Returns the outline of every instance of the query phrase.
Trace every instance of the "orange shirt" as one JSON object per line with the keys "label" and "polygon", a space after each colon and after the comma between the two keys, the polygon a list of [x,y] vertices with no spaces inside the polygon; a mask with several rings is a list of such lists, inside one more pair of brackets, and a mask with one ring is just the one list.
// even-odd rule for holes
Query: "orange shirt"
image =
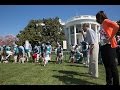
{"label": "orange shirt", "polygon": [[116,23],[108,19],[105,19],[102,24],[103,28],[105,32],[109,39],[110,38],[111,38],[111,42],[110,40],[111,46],[112,48],[116,48],[117,46],[117,42],[115,37],[114,37],[117,32],[119,28],[119,25]]}

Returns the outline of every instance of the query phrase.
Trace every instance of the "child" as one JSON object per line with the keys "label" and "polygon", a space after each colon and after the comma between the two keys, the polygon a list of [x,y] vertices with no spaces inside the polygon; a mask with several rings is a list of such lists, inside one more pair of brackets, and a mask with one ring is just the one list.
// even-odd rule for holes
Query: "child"
{"label": "child", "polygon": [[70,56],[69,60],[70,59],[69,63],[70,62],[74,63],[75,61],[75,53],[74,46],[71,46]]}
{"label": "child", "polygon": [[33,53],[32,57],[35,63],[37,62],[37,53]]}
{"label": "child", "polygon": [[76,62],[77,64],[83,56],[84,55],[77,50],[75,54]]}
{"label": "child", "polygon": [[13,56],[14,54],[14,63],[17,63],[18,56],[19,50],[17,45],[15,45],[13,49],[13,54],[14,52]]}
{"label": "child", "polygon": [[33,50],[33,54],[32,57],[35,63],[38,62],[39,58],[39,48],[36,44]]}
{"label": "child", "polygon": [[57,59],[56,63],[60,63],[58,64],[62,63],[63,54],[63,50],[61,45],[59,44],[57,48]]}
{"label": "child", "polygon": [[46,65],[50,59],[49,53],[50,52],[46,50],[45,55],[44,62],[44,66],[46,66]]}
{"label": "child", "polygon": [[2,60],[2,58],[3,48],[4,47],[0,46],[0,64]]}
{"label": "child", "polygon": [[20,62],[25,63],[26,59],[25,52],[25,50],[23,46],[19,46],[18,50],[19,48],[19,63],[22,63]]}
{"label": "child", "polygon": [[87,67],[89,67],[89,46],[87,42],[83,41],[82,43],[82,47],[83,59],[83,64]]}

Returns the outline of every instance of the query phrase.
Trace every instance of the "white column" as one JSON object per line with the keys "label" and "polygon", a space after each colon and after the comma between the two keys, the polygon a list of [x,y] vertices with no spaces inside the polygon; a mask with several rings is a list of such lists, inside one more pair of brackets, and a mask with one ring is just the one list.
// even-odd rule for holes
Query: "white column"
{"label": "white column", "polygon": [[100,30],[100,26],[99,24],[98,30]]}
{"label": "white column", "polygon": [[91,30],[91,23],[89,23],[89,27]]}
{"label": "white column", "polygon": [[95,31],[97,35],[98,30],[97,29],[97,25],[95,25]]}
{"label": "white column", "polygon": [[95,23],[95,31],[97,38],[97,42],[99,42],[99,36],[97,28],[97,25]]}
{"label": "white column", "polygon": [[76,25],[74,25],[74,45],[78,44],[77,43],[76,32]]}
{"label": "white column", "polygon": [[[99,35],[98,39],[98,42],[100,42],[100,33],[98,32],[98,37]],[[99,25],[98,30],[99,31],[100,30],[100,26]]]}
{"label": "white column", "polygon": [[[82,34],[80,34],[81,38],[81,42],[84,41],[84,38]],[[83,23],[81,23],[81,29],[82,31],[82,27]]]}
{"label": "white column", "polygon": [[69,45],[71,45],[71,38],[70,27],[68,27],[69,39]]}

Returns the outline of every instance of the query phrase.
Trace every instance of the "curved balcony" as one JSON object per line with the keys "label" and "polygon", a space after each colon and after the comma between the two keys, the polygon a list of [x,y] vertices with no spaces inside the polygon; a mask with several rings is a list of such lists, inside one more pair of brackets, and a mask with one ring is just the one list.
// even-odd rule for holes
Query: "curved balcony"
{"label": "curved balcony", "polygon": [[66,23],[77,20],[85,19],[89,19],[96,20],[96,17],[92,15],[79,15],[81,16],[76,16],[69,19],[68,19]]}

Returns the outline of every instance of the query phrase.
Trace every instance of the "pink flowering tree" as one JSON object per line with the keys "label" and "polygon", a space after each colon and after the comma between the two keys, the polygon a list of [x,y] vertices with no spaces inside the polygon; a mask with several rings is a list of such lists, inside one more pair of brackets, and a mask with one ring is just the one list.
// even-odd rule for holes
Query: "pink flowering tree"
{"label": "pink flowering tree", "polygon": [[5,44],[4,37],[0,36],[0,46],[6,45]]}
{"label": "pink flowering tree", "polygon": [[16,36],[11,35],[7,35],[3,37],[1,35],[0,38],[0,45],[11,45],[9,46],[13,45],[14,42],[18,41],[18,38],[14,37]]}

